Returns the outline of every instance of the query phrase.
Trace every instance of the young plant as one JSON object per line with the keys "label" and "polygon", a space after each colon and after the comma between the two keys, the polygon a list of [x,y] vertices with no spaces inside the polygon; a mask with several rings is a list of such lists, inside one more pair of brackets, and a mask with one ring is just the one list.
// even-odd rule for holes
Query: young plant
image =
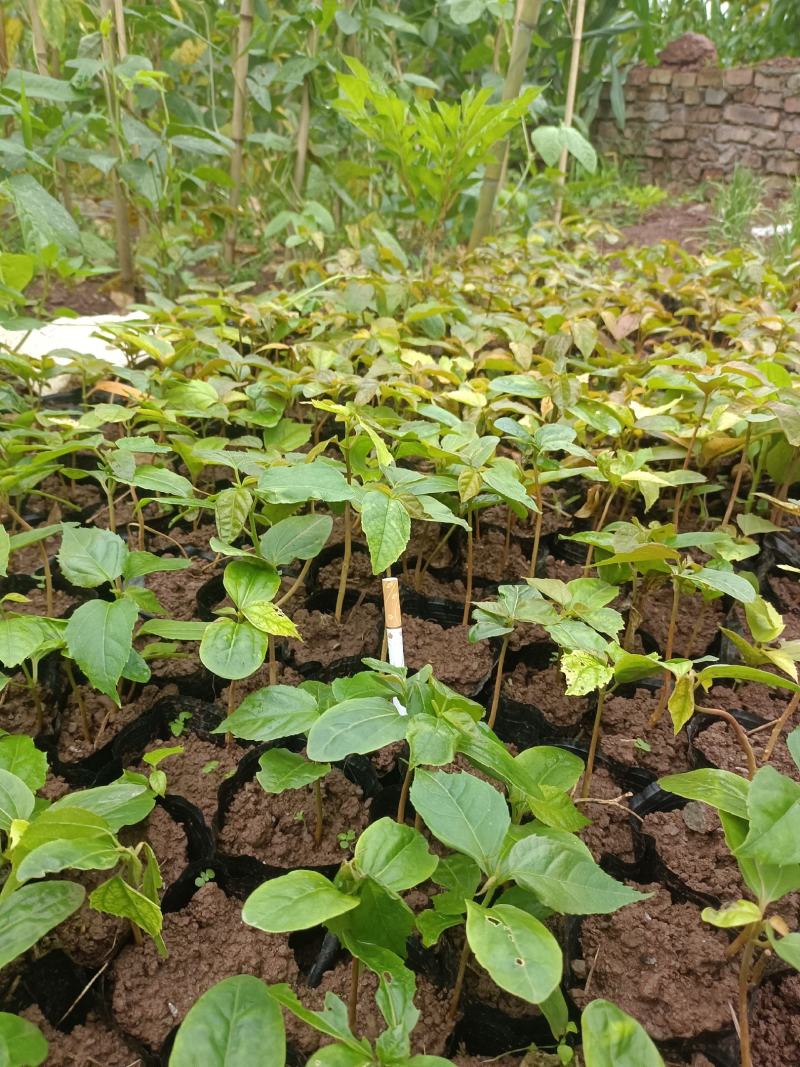
{"label": "young plant", "polygon": [[[774,953],[796,970],[800,970],[800,933],[790,933],[787,921],[779,914],[767,915],[767,911],[800,888],[800,785],[768,765],[759,769],[750,781],[725,770],[706,769],[668,776],[659,780],[662,788],[686,799],[700,801],[716,809],[723,827],[726,843],[737,861],[742,879],[754,899],[740,899],[719,909],[705,908],[701,914],[704,920],[717,927],[740,931],[728,950],[730,954],[740,953],[738,1020],[742,1067],[753,1067],[750,1038],[749,992],[758,984],[770,954]],[[788,736],[787,744],[795,762],[800,767],[800,729]]]}

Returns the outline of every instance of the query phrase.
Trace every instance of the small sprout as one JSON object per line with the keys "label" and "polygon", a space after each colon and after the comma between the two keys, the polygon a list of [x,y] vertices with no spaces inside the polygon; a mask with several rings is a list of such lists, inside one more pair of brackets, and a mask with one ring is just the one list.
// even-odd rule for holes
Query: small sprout
{"label": "small sprout", "polygon": [[304,811],[300,810],[294,814],[294,821],[299,822],[304,822],[305,816]]}
{"label": "small sprout", "polygon": [[355,830],[349,828],[349,830],[338,833],[337,836],[339,847],[343,850],[349,849],[355,840],[356,836]]}
{"label": "small sprout", "polygon": [[201,771],[202,774],[207,775],[217,770],[220,765],[220,761],[216,759],[209,760],[202,768]]}
{"label": "small sprout", "polygon": [[641,751],[648,753],[652,751],[652,747],[648,742],[641,738],[635,738],[633,743],[635,748],[639,749]]}
{"label": "small sprout", "polygon": [[210,881],[214,880],[215,876],[214,870],[209,868],[200,872],[194,881],[196,887],[201,888]]}
{"label": "small sprout", "polygon": [[170,731],[174,737],[180,737],[183,733],[189,720],[191,719],[192,713],[188,711],[183,711],[178,714],[178,716],[169,723]]}

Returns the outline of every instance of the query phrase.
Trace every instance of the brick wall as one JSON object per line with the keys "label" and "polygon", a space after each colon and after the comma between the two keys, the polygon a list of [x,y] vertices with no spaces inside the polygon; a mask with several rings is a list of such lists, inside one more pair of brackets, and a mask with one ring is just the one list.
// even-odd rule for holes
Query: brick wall
{"label": "brick wall", "polygon": [[690,70],[667,66],[633,68],[629,73],[625,87],[626,123],[624,132],[616,125],[608,97],[602,99],[593,135],[598,149],[635,162],[645,179],[678,185],[689,185],[703,179],[717,179],[730,174],[737,162],[775,181],[800,176],[800,59],[783,59],[745,68],[707,68]]}

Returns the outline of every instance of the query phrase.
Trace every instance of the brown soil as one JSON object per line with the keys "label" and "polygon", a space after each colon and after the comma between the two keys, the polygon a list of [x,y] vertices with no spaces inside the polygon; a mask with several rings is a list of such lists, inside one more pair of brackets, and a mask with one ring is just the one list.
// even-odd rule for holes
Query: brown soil
{"label": "brown soil", "polygon": [[146,685],[137,699],[118,708],[112,701],[89,686],[80,686],[89,723],[93,743],[89,744],[84,737],[81,715],[75,695],[70,694],[62,719],[58,747],[59,758],[66,763],[77,762],[108,743],[122,728],[153,707],[156,702],[163,697],[177,694],[177,690],[169,687],[163,689],[153,685]]}
{"label": "brown soil", "polygon": [[[559,510],[557,497],[553,494],[545,491],[544,496],[544,509],[542,515],[542,536],[567,529],[572,526],[572,517],[569,513]],[[507,510],[504,506],[496,505],[480,512],[481,527],[491,525],[500,527],[505,531],[507,520]],[[525,520],[521,520],[512,512],[511,536],[518,536],[533,540],[535,527],[535,515],[529,515]]]}
{"label": "brown soil", "polygon": [[492,528],[482,530],[480,540],[474,545],[473,576],[493,582],[508,582],[519,581],[529,575],[530,558],[523,551],[517,542],[512,540],[509,546],[508,559],[505,558],[505,537],[503,532]]}
{"label": "brown soil", "polygon": [[529,704],[539,709],[553,725],[560,727],[578,727],[589,709],[589,701],[584,697],[574,697],[565,695],[566,681],[557,663],[539,671],[520,662],[503,682],[503,695],[520,703]]}
{"label": "brown soil", "polygon": [[[690,769],[689,745],[684,731],[674,737],[671,719],[666,711],[656,726],[650,726],[648,722],[658,703],[658,696],[645,689],[637,689],[631,698],[616,697],[607,701],[603,710],[600,745],[601,754],[622,763],[642,768],[657,776],[672,773],[677,773]],[[638,738],[650,747],[650,751],[645,751],[634,743]]]}
{"label": "brown soil", "polygon": [[[591,824],[581,832],[581,837],[597,861],[603,854],[610,854],[625,862],[634,862],[634,848],[629,816],[626,812],[627,802],[622,800],[619,807],[606,804],[588,803],[580,805],[581,813],[591,820]],[[603,800],[617,799],[624,791],[604,768],[597,767],[592,776],[590,790],[591,797]]]}
{"label": "brown soil", "polygon": [[800,975],[792,974],[782,980],[765,984],[754,1000],[754,1011],[751,1026],[751,1047],[753,1063],[761,1067],[785,1067],[800,1063]]}
{"label": "brown soil", "polygon": [[[705,602],[699,594],[681,597],[673,648],[673,655],[699,657],[705,653],[713,641],[723,620],[723,611],[720,600]],[[662,652],[665,652],[672,606],[672,588],[663,588],[649,594],[642,609],[641,629],[654,638]]]}
{"label": "brown soil", "polygon": [[324,818],[323,839],[318,847],[314,842],[315,811],[313,787],[285,791],[277,796],[266,793],[255,779],[244,784],[232,801],[219,834],[219,846],[222,851],[235,855],[251,855],[272,866],[292,868],[340,863],[351,855],[354,840],[343,848],[337,835],[355,831],[356,837],[367,824],[368,812],[360,788],[350,781],[335,767],[321,782]]}
{"label": "brown soil", "polygon": [[656,207],[637,223],[621,229],[621,239],[613,248],[650,246],[667,242],[676,242],[686,250],[693,253],[699,253],[707,244],[706,229],[710,221],[709,208],[704,204],[695,202],[683,204],[668,200],[663,206]]}
{"label": "brown soil", "polygon": [[49,770],[47,776],[44,786],[39,790],[37,795],[52,802],[54,802],[62,797],[70,791],[71,787],[67,781]]}
{"label": "brown soil", "polygon": [[715,1031],[731,1025],[729,1004],[737,1001],[737,964],[725,955],[730,939],[701,920],[699,908],[692,904],[672,904],[668,892],[657,885],[636,887],[656,894],[648,900],[629,905],[610,915],[591,916],[583,920],[580,940],[583,950],[582,975],[593,966],[590,986],[572,989],[572,996],[581,1007],[596,997],[605,997],[639,1020],[655,1040],[692,1037],[706,1030]]}
{"label": "brown soil", "polygon": [[545,643],[550,643],[550,639],[544,628],[537,624],[520,624],[515,627],[509,638],[509,651],[515,652],[532,645],[537,645]]}
{"label": "brown soil", "polygon": [[110,276],[106,278],[90,279],[82,279],[78,284],[74,285],[58,280],[52,281],[48,286],[46,296],[41,281],[35,280],[27,290],[26,297],[33,301],[43,301],[49,318],[56,309],[67,308],[81,315],[108,314],[117,314],[124,313],[125,302],[122,298],[118,304],[112,297]]}
{"label": "brown soil", "polygon": [[642,830],[654,839],[657,851],[663,862],[686,886],[698,892],[712,895],[723,901],[745,896],[737,863],[727,847],[721,825],[715,811],[703,804],[691,803],[682,809],[668,812],[655,812],[645,817]]}
{"label": "brown soil", "polygon": [[[448,1018],[449,997],[446,990],[438,990],[426,977],[418,976],[414,1002],[420,1013],[420,1018],[411,1036],[412,1055],[443,1055],[454,1023]],[[359,980],[359,993],[355,1032],[374,1040],[385,1028],[385,1023],[375,1003],[375,993],[377,989],[377,977],[363,968]],[[326,993],[331,992],[347,1002],[350,986],[351,965],[349,961],[343,961],[324,974],[318,987],[311,989],[301,985],[298,989],[298,994],[306,1007],[321,1011]],[[292,1017],[287,1019],[287,1038],[298,1050],[307,1056],[331,1041]]]}
{"label": "brown soil", "polygon": [[132,845],[144,840],[150,845],[158,860],[165,888],[177,880],[188,864],[188,841],[183,826],[172,818],[163,807],[157,805],[145,821],[135,826],[122,828],[119,837],[123,844]]}
{"label": "brown soil", "polygon": [[[173,740],[157,741],[148,746],[148,751],[165,747],[182,746],[183,752],[165,759],[159,766],[168,776],[168,793],[180,796],[194,804],[200,809],[210,825],[217,811],[217,793],[222,782],[234,772],[244,751],[237,743],[231,746],[204,741],[189,733]],[[134,769],[147,775],[151,768],[142,760]]]}
{"label": "brown soil", "polygon": [[[34,737],[38,734],[36,721],[37,717],[34,702],[26,688],[24,676],[20,673],[12,676],[12,682],[0,694],[0,722],[2,729],[10,733],[21,733]],[[42,706],[42,733],[48,734],[54,731],[56,710],[54,702],[46,689],[40,688],[40,698]]]}
{"label": "brown soil", "polygon": [[555,578],[565,582],[568,582],[576,578],[582,577],[584,569],[580,564],[570,563],[552,556],[547,556],[544,563],[545,576],[549,578]]}
{"label": "brown soil", "polygon": [[494,1057],[477,1057],[469,1055],[465,1053],[459,1053],[453,1057],[452,1061],[455,1067],[521,1067],[521,1061],[519,1057],[512,1056]]}
{"label": "brown soil", "polygon": [[447,530],[435,523],[420,523],[415,527],[412,538],[403,556],[409,563],[409,572],[413,571],[412,563],[418,556],[422,559],[422,563],[438,568],[451,566],[454,561],[452,546],[455,534],[451,535],[447,542],[443,545],[438,545]]}
{"label": "brown soil", "polygon": [[114,870],[84,872],[72,870],[68,874],[69,879],[85,886],[87,897],[80,909],[57,927],[52,936],[54,945],[59,945],[78,964],[97,969],[115,955],[121,945],[128,938],[129,928],[125,920],[99,912],[89,906],[88,895],[100,885],[114,875]]}
{"label": "brown soil", "polygon": [[[216,525],[211,522],[190,530],[186,530],[178,526],[174,527],[167,531],[168,536],[157,534],[151,535],[147,546],[150,551],[162,551],[175,552],[175,547],[174,541],[178,541],[185,549],[191,547],[205,552],[209,551],[209,539],[217,535]],[[208,572],[208,577],[212,577],[215,571],[211,567]]]}
{"label": "brown soil", "polygon": [[[380,578],[373,574],[369,555],[365,552],[353,551],[348,572],[347,589],[374,596],[381,596],[381,587]],[[340,579],[342,563],[341,559],[336,559],[319,569],[317,577],[317,586],[322,589],[338,589]]]}
{"label": "brown soil", "polygon": [[32,1006],[21,1013],[24,1018],[38,1026],[48,1042],[47,1067],[142,1067],[143,1060],[118,1030],[91,1012],[84,1023],[76,1026],[68,1033],[51,1026],[37,1006]]}
{"label": "brown soil", "polygon": [[767,580],[768,585],[780,607],[785,611],[800,611],[800,583],[795,576],[770,575]]}
{"label": "brown soil", "polygon": [[736,712],[743,711],[771,721],[780,717],[786,706],[788,690],[772,690],[763,685],[745,683],[735,689],[720,685],[712,687],[707,696],[702,694],[701,705]]}
{"label": "brown soil", "polygon": [[342,658],[376,655],[380,649],[382,617],[380,611],[374,604],[366,603],[349,613],[345,612],[341,624],[337,624],[333,616],[301,608],[291,616],[303,639],[304,644],[294,640],[289,642],[289,647],[295,663],[299,668],[310,663],[321,663],[326,666]]}
{"label": "brown soil", "polygon": [[[269,664],[267,662],[255,672],[247,678],[236,680],[235,685],[234,697],[236,706],[248,695],[270,684],[269,675]],[[303,683],[303,677],[290,667],[278,661],[276,665],[276,684],[295,686]],[[230,685],[220,691],[220,703],[227,708]]]}
{"label": "brown soil", "polygon": [[[747,765],[744,753],[738,744],[730,727],[725,722],[716,722],[698,733],[693,742],[694,746],[710,765],[742,774],[747,774]],[[770,762],[774,769],[800,782],[800,771],[792,759],[785,742],[785,731],[774,750]],[[770,731],[766,730],[760,734],[754,735],[751,740],[754,750],[757,764],[760,765],[763,752]]]}
{"label": "brown soil", "polygon": [[164,684],[173,681],[178,688],[189,679],[207,677],[209,690],[211,686],[211,677],[200,661],[196,644],[183,643],[179,645],[179,655],[151,660],[149,664],[153,678]]}
{"label": "brown soil", "polygon": [[196,596],[198,590],[214,576],[215,570],[207,560],[195,557],[191,561],[191,566],[181,571],[156,573],[146,576],[146,585],[156,596],[164,611],[165,616],[170,619],[189,620],[198,618]]}
{"label": "brown soil", "polygon": [[463,626],[444,628],[434,622],[408,616],[404,621],[403,632],[405,658],[408,666],[416,670],[429,663],[433,666],[434,676],[441,682],[466,695],[472,695],[491,672],[495,654],[488,642],[468,642],[469,627]]}
{"label": "brown soil", "polygon": [[241,920],[241,904],[229,898],[212,882],[199,889],[186,908],[164,916],[163,935],[170,955],[162,960],[149,940],[140,947],[128,944],[112,966],[113,1009],[119,1023],[126,1032],[152,1049],[156,1049],[202,993],[224,978],[240,974],[251,974],[269,983],[292,981],[297,977],[297,966],[286,936],[268,935],[244,925]]}
{"label": "brown soil", "polygon": [[[26,602],[13,604],[13,612],[27,615],[48,616],[45,589],[35,589],[25,594],[27,598]],[[48,617],[55,618],[61,618],[68,617],[79,603],[80,599],[58,589],[53,589],[52,614]]]}
{"label": "brown soil", "polygon": [[[433,575],[429,570],[421,579],[419,589],[415,590],[427,598],[443,600],[463,605],[466,594],[466,587],[462,576],[451,579],[443,579]],[[413,575],[410,574],[405,584],[408,589],[413,589]],[[474,589],[473,593],[475,599],[480,599],[482,594],[480,589]]]}

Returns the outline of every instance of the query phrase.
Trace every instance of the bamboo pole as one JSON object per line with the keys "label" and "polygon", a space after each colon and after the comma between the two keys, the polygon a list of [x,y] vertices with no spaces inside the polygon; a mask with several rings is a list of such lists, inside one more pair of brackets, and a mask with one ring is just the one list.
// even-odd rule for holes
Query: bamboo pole
{"label": "bamboo pole", "polygon": [[[103,78],[111,131],[111,141],[113,153],[119,163],[123,159],[119,130],[119,104],[113,77],[113,71],[116,64],[117,35],[115,31],[116,21],[113,0],[100,0],[101,15],[108,25],[108,32],[102,35],[102,49],[104,64]],[[134,272],[128,200],[115,168],[111,172],[112,195],[116,233],[120,289],[133,295],[134,285]]]}
{"label": "bamboo pole", "polygon": [[249,61],[249,49],[253,20],[253,0],[241,0],[236,54],[233,66],[234,90],[232,125],[232,138],[234,146],[230,163],[231,189],[229,199],[229,217],[224,237],[223,250],[224,262],[229,265],[233,264],[235,257],[238,214],[241,198],[242,173],[247,97],[247,77]]}
{"label": "bamboo pole", "polygon": [[[512,40],[511,51],[502,93],[502,101],[512,100],[518,97],[527,67],[532,36],[538,22],[543,0],[520,0]],[[479,202],[469,242],[470,250],[474,249],[492,229],[492,216],[497,195],[501,185],[508,143],[508,138],[494,144],[492,151],[493,161],[488,164],[481,187]]]}
{"label": "bamboo pole", "polygon": [[9,62],[6,32],[6,22],[5,3],[0,1],[0,76],[5,77],[9,69]]}
{"label": "bamboo pole", "polygon": [[[580,66],[581,51],[585,14],[586,0],[577,0],[575,19],[573,26],[572,41],[572,48],[564,117],[564,126],[569,127],[573,124],[577,91],[577,85]],[[558,182],[559,190],[556,202],[555,213],[555,222],[560,223],[563,204],[563,188],[565,183],[568,158],[568,153],[566,145],[562,150],[559,162],[559,177]]]}

